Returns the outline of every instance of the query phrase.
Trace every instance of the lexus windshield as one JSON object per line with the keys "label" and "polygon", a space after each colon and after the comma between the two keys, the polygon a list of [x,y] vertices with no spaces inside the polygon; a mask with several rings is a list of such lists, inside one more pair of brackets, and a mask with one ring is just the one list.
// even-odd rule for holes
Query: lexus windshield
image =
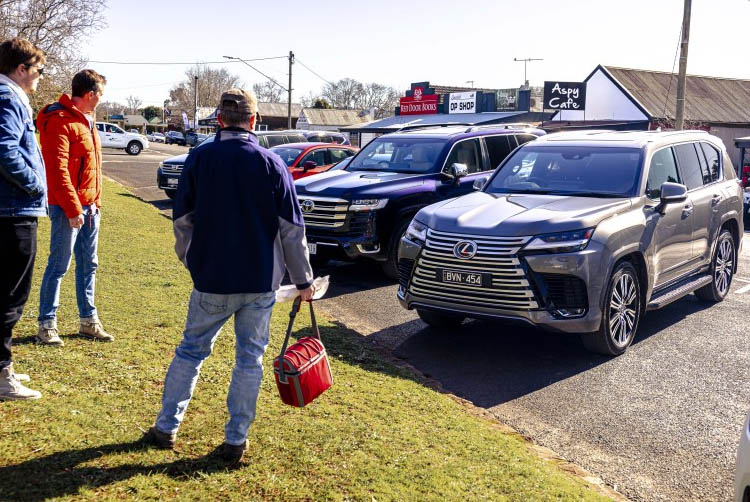
{"label": "lexus windshield", "polygon": [[594,197],[630,197],[636,195],[643,155],[641,149],[616,147],[554,146],[529,146],[522,148],[506,161],[484,190],[489,193],[524,193],[583,196]]}
{"label": "lexus windshield", "polygon": [[349,171],[383,171],[418,174],[422,173],[437,172],[442,167],[437,165],[439,158],[448,141],[434,138],[425,139],[400,137],[396,138],[381,137],[374,140],[364,147],[345,169]]}

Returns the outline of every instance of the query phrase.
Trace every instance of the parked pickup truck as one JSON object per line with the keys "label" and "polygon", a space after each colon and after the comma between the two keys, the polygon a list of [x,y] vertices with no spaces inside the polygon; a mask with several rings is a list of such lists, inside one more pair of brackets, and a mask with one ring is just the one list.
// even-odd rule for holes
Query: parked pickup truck
{"label": "parked pickup truck", "polygon": [[397,296],[404,307],[415,310],[424,321],[436,330],[457,329],[465,318],[501,319],[536,326],[558,332],[579,334],[587,349],[608,355],[622,354],[633,341],[642,316],[692,293],[709,304],[722,301],[728,293],[738,264],[743,225],[743,196],[737,176],[721,139],[701,131],[661,132],[621,132],[591,131],[550,135],[518,148],[499,168],[480,191],[426,207],[416,214],[401,242],[399,257],[400,285]]}
{"label": "parked pickup truck", "polygon": [[365,146],[344,169],[330,171],[296,181],[295,185],[305,221],[308,244],[313,263],[321,263],[331,258],[350,259],[362,257],[380,261],[387,276],[397,278],[397,254],[399,242],[414,215],[424,206],[442,200],[470,193],[474,186],[481,186],[506,156],[518,146],[543,135],[543,131],[522,125],[469,126],[464,125],[415,129],[380,136]]}
{"label": "parked pickup truck", "polygon": [[149,148],[149,143],[146,137],[137,133],[126,132],[115,124],[99,122],[97,122],[96,126],[102,147],[110,148],[123,149],[130,155],[138,155],[144,149]]}

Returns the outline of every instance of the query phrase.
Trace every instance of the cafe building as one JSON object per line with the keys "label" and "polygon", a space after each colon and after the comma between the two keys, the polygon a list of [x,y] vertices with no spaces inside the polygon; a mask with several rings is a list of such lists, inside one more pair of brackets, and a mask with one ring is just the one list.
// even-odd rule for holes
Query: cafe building
{"label": "cafe building", "polygon": [[[585,79],[585,105],[578,109],[560,109],[542,127],[549,132],[562,130],[585,129],[642,130],[670,129],[674,127],[676,112],[677,75],[673,73],[633,69],[599,65]],[[736,139],[750,137],[750,80],[688,75],[686,79],[685,106],[685,128],[704,130],[722,139],[735,166],[741,165],[741,146],[736,145]]]}

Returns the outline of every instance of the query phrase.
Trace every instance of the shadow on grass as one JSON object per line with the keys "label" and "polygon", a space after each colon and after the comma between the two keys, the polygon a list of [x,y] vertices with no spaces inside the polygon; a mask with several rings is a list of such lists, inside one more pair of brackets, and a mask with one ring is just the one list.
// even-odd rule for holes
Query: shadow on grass
{"label": "shadow on grass", "polygon": [[220,458],[221,446],[201,458],[179,459],[174,461],[155,464],[129,464],[112,467],[96,467],[79,465],[108,455],[135,452],[152,448],[149,444],[140,439],[132,442],[105,445],[83,449],[60,452],[14,465],[0,468],[0,492],[3,501],[14,502],[35,502],[55,498],[76,495],[82,487],[92,489],[125,480],[138,475],[147,475],[155,473],[165,474],[175,479],[190,479],[196,475],[203,475],[232,470],[243,467],[243,463],[227,463]]}
{"label": "shadow on grass", "polygon": [[149,201],[145,200],[137,195],[131,193],[125,192],[118,192],[116,195],[128,198],[132,198],[145,203],[152,205],[159,210],[161,215],[171,221],[172,219],[171,215],[167,215],[161,211],[167,211],[172,209],[173,203],[171,199],[167,198],[159,200],[155,200]]}

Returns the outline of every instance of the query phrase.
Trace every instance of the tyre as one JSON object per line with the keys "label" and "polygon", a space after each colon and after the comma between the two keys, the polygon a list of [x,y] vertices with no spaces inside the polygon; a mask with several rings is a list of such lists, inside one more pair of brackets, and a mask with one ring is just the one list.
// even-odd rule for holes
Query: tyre
{"label": "tyre", "polygon": [[642,311],[641,306],[641,291],[637,272],[634,266],[629,262],[621,262],[614,269],[609,280],[605,298],[601,324],[598,331],[581,335],[581,339],[585,347],[590,351],[611,356],[616,356],[624,353],[633,340],[637,329]]}
{"label": "tyre", "polygon": [[713,279],[711,283],[695,291],[695,295],[699,298],[706,301],[715,303],[723,300],[729,292],[733,276],[736,257],[736,249],[731,232],[725,229],[720,234],[716,243],[710,269]]}
{"label": "tyre", "polygon": [[314,267],[320,267],[325,265],[329,260],[327,257],[318,255],[311,255],[310,258],[310,264]]}
{"label": "tyre", "polygon": [[126,148],[126,152],[130,155],[137,155],[142,151],[142,147],[140,143],[136,141],[131,141],[127,146]]}
{"label": "tyre", "polygon": [[411,221],[410,217],[398,221],[394,229],[387,252],[387,259],[381,266],[384,273],[389,279],[398,280],[399,276],[398,271],[398,250],[401,239],[405,233]]}
{"label": "tyre", "polygon": [[431,311],[417,309],[417,313],[420,318],[421,319],[432,328],[440,332],[445,332],[456,329],[462,324],[465,319],[465,316],[438,313]]}

